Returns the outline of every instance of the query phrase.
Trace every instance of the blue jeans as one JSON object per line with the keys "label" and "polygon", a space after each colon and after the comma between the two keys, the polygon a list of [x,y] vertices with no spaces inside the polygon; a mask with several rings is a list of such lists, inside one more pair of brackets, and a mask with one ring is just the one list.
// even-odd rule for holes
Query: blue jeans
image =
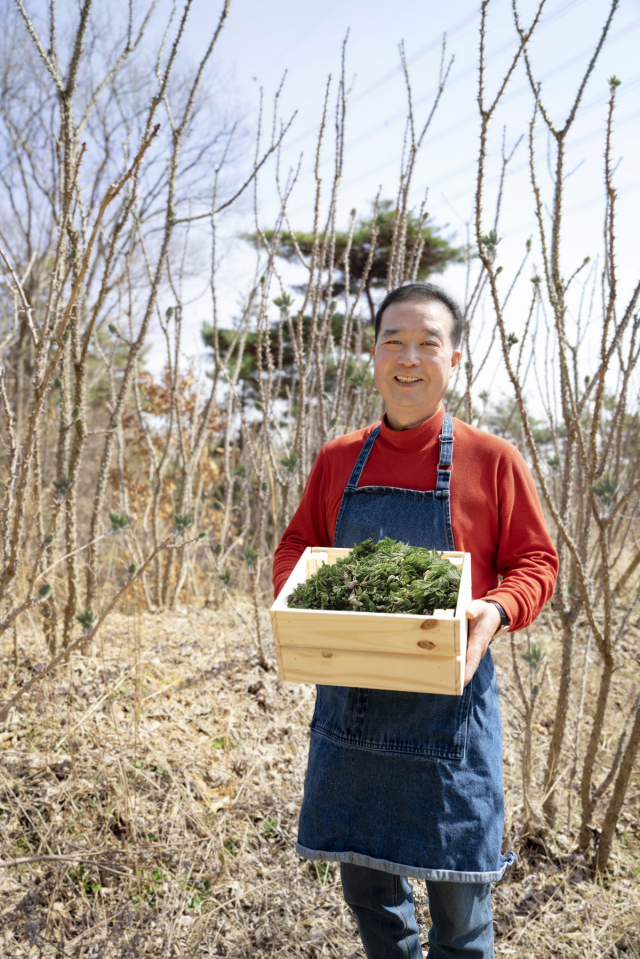
{"label": "blue jeans", "polygon": [[[341,863],[341,876],[344,898],[355,915],[367,959],[422,959],[419,932],[414,910],[412,887],[406,878],[363,866]],[[426,880],[432,924],[428,934],[429,946],[428,959],[494,959],[493,920],[491,906],[491,883],[438,882]]]}

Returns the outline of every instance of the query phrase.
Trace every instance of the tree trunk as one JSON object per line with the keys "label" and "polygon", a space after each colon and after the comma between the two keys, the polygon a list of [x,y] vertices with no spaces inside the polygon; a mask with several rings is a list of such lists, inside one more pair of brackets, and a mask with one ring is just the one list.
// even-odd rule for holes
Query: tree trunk
{"label": "tree trunk", "polygon": [[548,823],[552,828],[555,823],[557,812],[557,781],[558,769],[565,736],[571,692],[572,664],[572,656],[576,632],[575,618],[565,618],[562,648],[561,673],[555,711],[553,730],[548,752],[543,793],[546,797],[543,804],[543,812]]}
{"label": "tree trunk", "polygon": [[610,689],[614,666],[613,659],[609,651],[606,652],[596,708],[584,762],[581,786],[582,817],[579,838],[579,848],[583,851],[588,848],[591,837],[590,825],[595,805],[595,800],[592,787],[594,768],[600,740],[603,730],[608,697]]}
{"label": "tree trunk", "polygon": [[593,867],[596,872],[602,872],[606,868],[610,854],[618,820],[624,801],[634,763],[640,749],[640,695],[635,704],[635,719],[623,756],[616,780],[613,792],[605,816],[602,831],[593,861]]}

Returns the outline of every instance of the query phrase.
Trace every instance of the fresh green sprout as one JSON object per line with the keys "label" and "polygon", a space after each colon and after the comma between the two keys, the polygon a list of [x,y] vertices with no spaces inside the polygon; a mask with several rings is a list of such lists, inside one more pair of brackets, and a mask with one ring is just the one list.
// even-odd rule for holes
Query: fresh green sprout
{"label": "fresh green sprout", "polygon": [[175,514],[174,519],[176,526],[176,530],[179,535],[184,534],[187,529],[192,526],[192,518],[190,514]]}
{"label": "fresh green sprout", "polygon": [[259,555],[256,551],[249,547],[247,547],[243,552],[243,557],[249,569],[251,569]]}
{"label": "fresh green sprout", "polygon": [[124,514],[118,514],[114,512],[109,512],[109,518],[111,525],[111,534],[116,534],[121,531],[127,529],[130,525],[130,519]]}
{"label": "fresh green sprout", "polygon": [[489,233],[481,237],[481,244],[490,255],[494,255],[500,240],[495,230],[491,230]]}
{"label": "fresh green sprout", "polygon": [[612,475],[608,471],[602,475],[603,476],[589,487],[594,494],[603,504],[607,508],[611,507],[617,498],[620,490],[620,486]]}
{"label": "fresh green sprout", "polygon": [[[541,646],[533,642],[528,649],[519,655],[529,666],[530,678],[531,682],[535,677],[546,655]],[[541,687],[538,683],[534,683],[531,688],[531,694],[535,697],[539,695]]]}
{"label": "fresh green sprout", "polygon": [[85,634],[89,632],[96,619],[96,616],[91,609],[86,608],[82,613],[76,615],[76,619],[82,627]]}
{"label": "fresh green sprout", "polygon": [[58,479],[53,480],[53,485],[57,493],[57,497],[56,498],[58,503],[63,503],[66,499],[69,492],[73,484],[71,480],[68,476],[64,475]]}
{"label": "fresh green sprout", "polygon": [[274,306],[275,304],[283,315],[287,315],[294,301],[290,294],[285,290],[281,295],[273,299]]}
{"label": "fresh green sprout", "polygon": [[280,460],[280,464],[285,467],[290,474],[294,474],[298,461],[298,457],[296,453],[291,453],[290,455],[282,457]]}
{"label": "fresh green sprout", "polygon": [[362,369],[357,371],[349,378],[349,382],[353,384],[354,386],[359,387],[363,386],[367,378],[367,374],[366,370]]}
{"label": "fresh green sprout", "polygon": [[262,826],[262,832],[265,838],[269,839],[273,836],[277,828],[277,820],[272,817],[268,817],[264,819]]}

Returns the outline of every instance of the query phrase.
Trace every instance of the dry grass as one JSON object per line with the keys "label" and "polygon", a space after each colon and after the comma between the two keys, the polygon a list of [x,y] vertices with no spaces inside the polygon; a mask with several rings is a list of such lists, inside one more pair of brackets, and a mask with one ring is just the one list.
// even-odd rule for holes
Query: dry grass
{"label": "dry grass", "polygon": [[[258,667],[251,640],[233,611],[189,610],[159,615],[115,616],[92,656],[76,657],[52,680],[46,679],[0,734],[0,822],[2,859],[44,857],[0,870],[0,937],[2,956],[11,957],[67,956],[112,959],[131,956],[352,957],[362,956],[352,918],[343,904],[335,868],[301,861],[294,853],[297,812],[301,799],[313,690],[282,683]],[[497,955],[513,957],[640,957],[640,904],[637,787],[624,811],[629,825],[615,852],[612,875],[605,883],[593,883],[565,836],[533,836],[520,844],[518,864],[495,891]],[[505,772],[510,835],[517,835],[521,802],[518,757],[520,734],[511,699],[507,644],[496,653],[505,697]],[[37,640],[21,636],[22,667],[11,677],[8,660],[3,663],[4,688],[23,682],[45,657]],[[415,883],[419,918],[426,938],[428,914],[423,883]],[[547,736],[543,701],[536,734],[540,747]]]}

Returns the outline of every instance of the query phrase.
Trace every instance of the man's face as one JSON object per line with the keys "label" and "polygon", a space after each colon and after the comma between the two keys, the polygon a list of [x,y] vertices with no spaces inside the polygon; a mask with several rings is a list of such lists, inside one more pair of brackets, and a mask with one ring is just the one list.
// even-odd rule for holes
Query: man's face
{"label": "man's face", "polygon": [[385,402],[388,424],[395,429],[407,429],[420,424],[436,412],[447,390],[451,374],[460,361],[460,350],[454,350],[451,340],[453,319],[447,307],[438,301],[409,300],[394,303],[385,309],[376,343],[373,348],[375,384]]}

